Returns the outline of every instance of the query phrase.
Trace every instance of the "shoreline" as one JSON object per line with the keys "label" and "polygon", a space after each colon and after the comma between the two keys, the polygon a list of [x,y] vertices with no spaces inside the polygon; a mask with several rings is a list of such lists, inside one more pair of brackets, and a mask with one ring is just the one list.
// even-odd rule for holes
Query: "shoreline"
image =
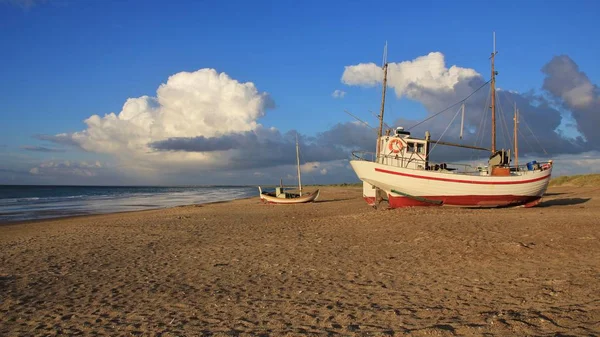
{"label": "shoreline", "polygon": [[[165,206],[159,207],[134,210],[130,210],[102,212],[91,212],[83,214],[67,214],[63,216],[60,215],[58,216],[47,217],[35,219],[20,220],[8,221],[0,221],[0,227],[11,225],[20,224],[24,224],[51,221],[64,220],[74,218],[81,218],[105,215],[118,214],[133,213],[149,211],[154,211],[174,208],[181,207],[186,207],[200,205],[204,205],[220,203],[232,202],[237,200],[241,200],[254,198],[254,196],[249,196],[247,197],[237,198],[233,199],[217,201],[211,201],[203,203],[198,203],[186,204],[171,206]],[[258,195],[255,197],[258,198]]]}
{"label": "shoreline", "polygon": [[[185,207],[199,205],[205,205],[232,202],[238,200],[250,199],[259,197],[257,192],[256,196],[251,196],[219,201],[211,201],[203,203],[182,204],[182,205],[160,207],[143,209],[105,212],[78,214],[41,218],[37,219],[6,221],[0,221],[0,227],[12,225],[35,223],[49,221],[64,220],[74,218],[82,218],[102,215],[119,214],[148,211],[161,210],[180,207]],[[358,186],[355,184],[335,184],[333,185],[305,185],[302,187],[333,188],[352,188]],[[269,189],[271,185],[264,185]],[[272,186],[278,186],[277,184]],[[248,187],[247,185],[242,187]]]}

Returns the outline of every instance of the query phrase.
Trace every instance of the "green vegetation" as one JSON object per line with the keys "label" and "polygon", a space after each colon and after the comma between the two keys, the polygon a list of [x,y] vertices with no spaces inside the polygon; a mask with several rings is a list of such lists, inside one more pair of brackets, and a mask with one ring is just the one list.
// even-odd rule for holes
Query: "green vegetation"
{"label": "green vegetation", "polygon": [[349,183],[331,184],[309,184],[303,186],[318,186],[337,187],[362,187],[362,182],[357,182],[353,183]]}
{"label": "green vegetation", "polygon": [[550,181],[549,186],[576,186],[580,187],[591,186],[600,186],[600,174],[587,174],[583,175],[563,176],[555,178]]}

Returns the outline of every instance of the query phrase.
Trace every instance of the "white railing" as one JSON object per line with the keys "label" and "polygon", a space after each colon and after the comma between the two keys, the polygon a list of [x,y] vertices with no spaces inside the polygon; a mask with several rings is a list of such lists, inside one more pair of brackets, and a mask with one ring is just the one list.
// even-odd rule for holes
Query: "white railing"
{"label": "white railing", "polygon": [[[412,158],[396,157],[396,155],[381,155],[376,158],[376,154],[374,152],[362,151],[352,151],[352,157],[357,160],[361,160],[373,162],[378,162],[384,165],[421,170],[438,170],[444,167],[442,171],[465,174],[481,175],[484,171],[487,175],[488,170],[488,166],[480,167],[475,167],[469,164],[457,163],[443,163],[428,161],[426,167],[426,163],[424,160]],[[510,167],[510,172],[519,172],[522,174],[526,174],[534,171],[528,168],[529,163],[528,164]],[[534,170],[538,169],[545,170],[552,166],[552,162],[537,162],[534,166]],[[409,164],[414,164],[414,168],[409,166]],[[456,167],[462,168],[463,169],[454,168]]]}

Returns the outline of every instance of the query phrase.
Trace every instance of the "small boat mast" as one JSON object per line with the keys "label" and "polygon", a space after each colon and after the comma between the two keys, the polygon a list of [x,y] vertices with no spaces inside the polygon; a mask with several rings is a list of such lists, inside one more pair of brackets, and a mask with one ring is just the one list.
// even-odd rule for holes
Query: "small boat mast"
{"label": "small boat mast", "polygon": [[302,191],[301,176],[300,167],[299,154],[299,150],[298,135],[296,132],[296,145],[297,163],[297,169],[298,179],[299,195],[302,196]]}
{"label": "small boat mast", "polygon": [[516,106],[516,102],[515,101],[514,110],[514,149],[515,167],[519,168],[518,167],[518,120],[519,112]]}

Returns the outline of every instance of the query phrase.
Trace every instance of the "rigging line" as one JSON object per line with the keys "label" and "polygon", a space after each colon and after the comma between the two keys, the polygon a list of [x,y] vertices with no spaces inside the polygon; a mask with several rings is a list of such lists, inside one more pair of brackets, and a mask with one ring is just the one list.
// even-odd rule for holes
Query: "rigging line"
{"label": "rigging line", "polygon": [[548,153],[543,146],[542,146],[540,141],[539,140],[528,125],[524,118],[522,119],[526,126],[529,130],[538,144],[542,149],[545,154],[548,155]]}
{"label": "rigging line", "polygon": [[[502,107],[502,104],[499,104],[500,116],[501,119],[503,123],[504,128],[503,131],[503,138],[505,146],[506,146],[507,142],[506,140],[507,138],[509,139],[508,143],[512,149],[513,147],[513,145],[511,140],[510,139],[508,127],[506,123],[506,120],[505,113]],[[496,101],[499,101],[499,96],[498,94],[498,100]]]}
{"label": "rigging line", "polygon": [[[301,149],[298,150],[300,160],[301,164],[303,161],[306,165],[308,162],[304,160],[303,155]],[[316,186],[316,181],[314,177],[310,172],[306,172],[304,175],[304,176],[308,175],[311,179],[314,185],[315,184]],[[302,164],[301,165],[302,167]]]}
{"label": "rigging line", "polygon": [[[514,140],[509,131],[506,122],[506,116],[503,116],[503,119],[504,125],[506,129],[507,137],[510,141],[509,142],[512,150],[513,149],[514,150],[513,140],[514,142]],[[512,106],[516,106],[516,102],[510,100],[506,91],[502,91],[503,95],[504,94],[506,101],[508,101],[511,105]],[[498,102],[500,99],[500,93],[498,93]],[[500,108],[502,111],[502,107],[500,104]],[[501,112],[504,114],[504,111]],[[513,117],[514,119],[514,114]]]}
{"label": "rigging line", "polygon": [[[488,94],[486,100],[486,102],[483,109],[482,116],[480,122],[479,128],[478,128],[475,141],[476,141],[476,146],[479,146],[478,143],[481,144],[483,143],[482,138],[483,140],[483,130],[485,127],[487,121],[487,117],[488,115],[486,110],[488,109],[490,101],[491,96],[492,95]],[[480,139],[481,136],[481,141]]]}
{"label": "rigging line", "polygon": [[377,129],[376,129],[368,124],[369,123],[365,122],[351,113],[346,110],[343,111],[345,112],[354,118],[368,127],[372,129],[377,132]]}
{"label": "rigging line", "polygon": [[[486,112],[489,106],[491,95],[491,93],[487,95],[486,102],[484,106],[482,116],[475,140],[475,146],[482,146],[483,142],[483,130],[485,127],[487,121],[487,117],[488,115]],[[476,152],[475,150],[472,150],[471,156],[472,160]]]}
{"label": "rigging line", "polygon": [[474,91],[466,97],[463,99],[457,102],[438,112],[433,115],[414,125],[406,130],[410,130],[419,125],[431,119],[444,112],[445,112],[455,106],[464,102],[473,95],[489,83],[492,80],[488,80],[488,81]]}
{"label": "rigging line", "polygon": [[[520,129],[518,129],[518,132],[525,141],[529,147],[529,150],[533,152],[534,150],[533,151],[533,146],[531,145],[527,139],[527,137],[522,133]],[[523,154],[525,154],[524,152]]]}
{"label": "rigging line", "polygon": [[[540,141],[539,140],[528,125],[523,116],[522,120],[531,133],[538,144],[545,154],[548,155],[548,153],[543,146],[542,146]],[[508,101],[510,102],[510,100],[508,97],[508,95],[505,91],[504,94],[506,96]],[[519,131],[519,133],[523,136],[527,143],[527,138]],[[531,147],[532,152],[533,151],[533,147]],[[511,102],[512,103],[514,104],[514,102]]]}
{"label": "rigging line", "polygon": [[[462,110],[459,108],[455,114],[453,118],[447,126],[446,128],[440,137],[437,141],[440,142],[444,135],[458,115],[458,113]],[[438,143],[436,142],[429,152],[430,153],[432,153],[435,148],[436,147]]]}
{"label": "rigging line", "polygon": [[[374,117],[379,118],[379,115],[375,114],[373,111],[369,110],[369,111]],[[392,127],[390,127],[385,121],[383,122],[384,126],[385,126],[389,129],[392,129]]]}

